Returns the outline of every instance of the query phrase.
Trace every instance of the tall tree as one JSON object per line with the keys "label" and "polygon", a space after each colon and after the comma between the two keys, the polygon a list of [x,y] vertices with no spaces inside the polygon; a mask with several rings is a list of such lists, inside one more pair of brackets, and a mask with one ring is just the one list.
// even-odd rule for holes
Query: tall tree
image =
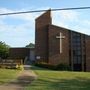
{"label": "tall tree", "polygon": [[0,43],[0,58],[3,58],[4,59],[8,57],[9,53],[9,46],[3,42],[1,40]]}
{"label": "tall tree", "polygon": [[26,47],[33,48],[35,48],[35,44],[31,43],[27,45],[26,46]]}

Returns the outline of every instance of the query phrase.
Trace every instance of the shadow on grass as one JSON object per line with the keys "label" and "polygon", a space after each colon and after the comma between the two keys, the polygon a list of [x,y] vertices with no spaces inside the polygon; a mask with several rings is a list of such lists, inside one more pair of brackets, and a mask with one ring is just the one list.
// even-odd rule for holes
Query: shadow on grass
{"label": "shadow on grass", "polygon": [[39,79],[33,84],[28,88],[30,89],[27,89],[27,90],[31,89],[29,90],[35,90],[33,89],[38,90],[90,90],[90,79],[86,79],[82,78],[82,79],[78,77],[75,79],[67,80],[69,79],[65,80],[67,79],[62,79],[58,80],[58,81],[54,79],[55,80],[51,79],[48,80],[44,79]]}
{"label": "shadow on grass", "polygon": [[[33,82],[28,88],[27,86],[26,90],[90,90],[90,78],[86,77],[81,77],[77,76],[73,78],[69,79],[71,78],[68,79],[68,77],[64,79],[60,78],[59,79],[56,77],[48,77],[46,73],[45,74],[44,76],[40,76],[35,82],[34,80],[34,84]],[[33,67],[34,66],[30,67],[34,70],[36,70],[35,72],[37,73],[37,69],[38,70],[43,70],[43,68]]]}
{"label": "shadow on grass", "polygon": [[44,67],[34,66],[32,65],[30,68],[33,70],[40,70],[47,71],[47,70],[51,71],[55,71],[57,70],[49,69]]}
{"label": "shadow on grass", "polygon": [[32,81],[36,79],[35,78],[34,76],[21,76],[23,77],[18,77],[16,81],[13,81],[8,84],[10,84],[22,87],[25,87],[31,84]]}

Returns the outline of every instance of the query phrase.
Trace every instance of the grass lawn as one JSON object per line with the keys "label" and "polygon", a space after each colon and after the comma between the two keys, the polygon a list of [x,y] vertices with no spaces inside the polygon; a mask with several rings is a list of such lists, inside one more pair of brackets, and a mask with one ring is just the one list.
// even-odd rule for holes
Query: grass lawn
{"label": "grass lawn", "polygon": [[3,84],[8,82],[11,81],[11,80],[16,78],[20,71],[21,70],[8,69],[0,69],[0,84]]}
{"label": "grass lawn", "polygon": [[90,90],[90,72],[77,72],[63,71],[56,71],[44,69],[36,67],[32,67],[32,70],[37,74],[38,78],[37,80],[33,81],[31,85],[25,88],[27,89],[24,90]]}

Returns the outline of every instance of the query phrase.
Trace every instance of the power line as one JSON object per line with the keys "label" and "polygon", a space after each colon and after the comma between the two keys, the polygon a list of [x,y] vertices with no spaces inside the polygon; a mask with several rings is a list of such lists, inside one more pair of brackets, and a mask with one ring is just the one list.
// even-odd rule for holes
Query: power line
{"label": "power line", "polygon": [[[23,11],[19,12],[15,12],[9,13],[4,13],[0,14],[0,16],[7,15],[19,14],[30,13],[43,12],[48,10],[35,10],[33,11],[25,11],[21,12]],[[75,8],[67,8],[55,9],[51,9],[49,10],[54,11],[67,10],[73,10],[86,9],[90,9],[90,7],[77,7]]]}

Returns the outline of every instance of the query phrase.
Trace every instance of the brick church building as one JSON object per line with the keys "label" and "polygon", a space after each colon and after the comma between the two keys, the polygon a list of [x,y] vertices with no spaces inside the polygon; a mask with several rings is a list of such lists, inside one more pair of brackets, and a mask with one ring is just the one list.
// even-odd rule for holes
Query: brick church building
{"label": "brick church building", "polygon": [[35,34],[35,50],[36,58],[37,62],[42,63],[48,63],[53,65],[57,65],[61,63],[62,64],[66,64],[70,66],[72,70],[79,71],[90,71],[90,37],[89,35],[85,35],[85,34],[74,31],[72,31],[72,30],[57,26],[53,25],[52,24],[51,11],[49,10],[47,11],[36,19],[35,26],[36,29]]}
{"label": "brick church building", "polygon": [[23,62],[23,64],[29,64],[35,62],[35,48],[21,47],[12,47],[14,48],[10,48],[9,51],[9,57],[8,58],[12,60],[18,60],[18,61],[22,60]]}

